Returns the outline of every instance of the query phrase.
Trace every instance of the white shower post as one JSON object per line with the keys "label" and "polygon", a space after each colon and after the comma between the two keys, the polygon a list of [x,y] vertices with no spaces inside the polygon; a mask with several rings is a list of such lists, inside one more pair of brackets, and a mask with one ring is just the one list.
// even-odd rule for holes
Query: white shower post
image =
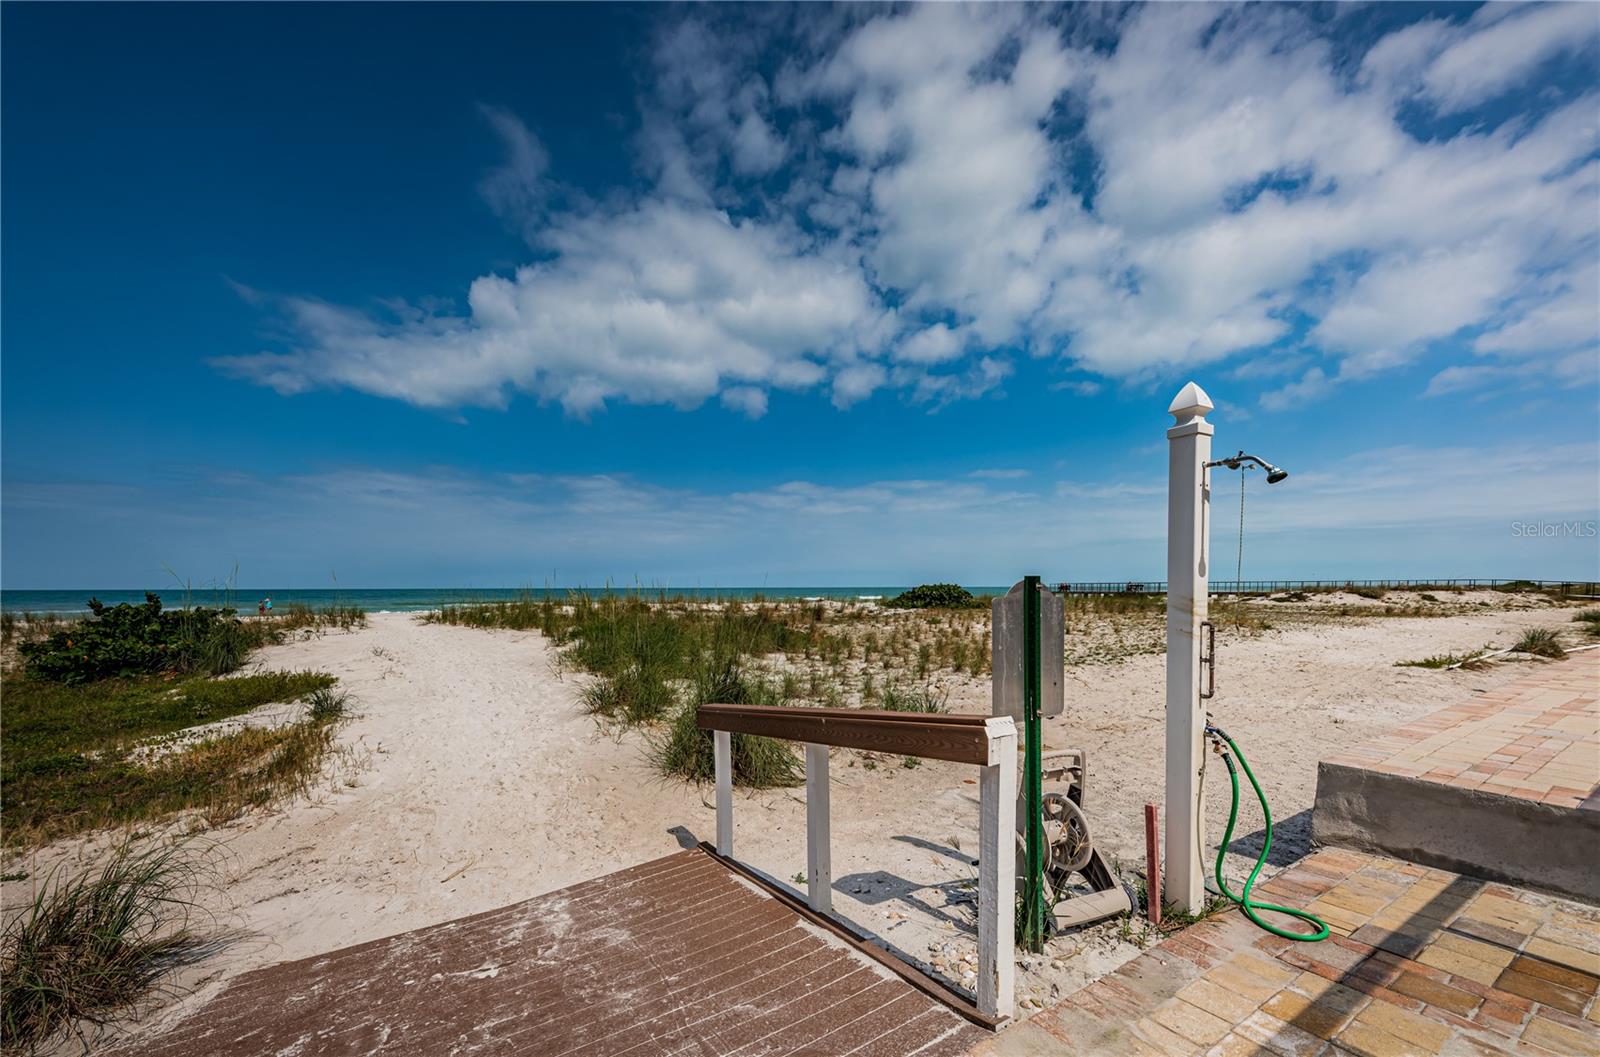
{"label": "white shower post", "polygon": [[1169,442],[1169,473],[1167,595],[1166,751],[1165,842],[1166,877],[1163,898],[1184,912],[1197,913],[1204,903],[1204,868],[1198,850],[1205,808],[1199,801],[1199,774],[1203,759],[1204,711],[1201,704],[1201,626],[1208,614],[1209,491],[1205,483],[1204,463],[1210,460],[1214,427],[1205,418],[1215,407],[1204,391],[1192,381],[1177,394],[1168,409],[1177,423],[1166,431]]}

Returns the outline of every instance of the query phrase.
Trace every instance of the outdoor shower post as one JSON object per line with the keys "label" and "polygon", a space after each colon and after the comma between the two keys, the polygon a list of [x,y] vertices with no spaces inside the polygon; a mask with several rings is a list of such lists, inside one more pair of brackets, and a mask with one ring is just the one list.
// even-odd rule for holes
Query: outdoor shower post
{"label": "outdoor shower post", "polygon": [[1208,603],[1209,495],[1205,485],[1204,464],[1210,460],[1213,427],[1205,418],[1215,407],[1200,386],[1190,381],[1168,406],[1177,423],[1166,431],[1169,442],[1169,480],[1166,638],[1167,648],[1166,697],[1165,838],[1166,882],[1162,889],[1166,900],[1185,912],[1196,913],[1204,906],[1204,870],[1198,849],[1204,817],[1203,805],[1198,801],[1199,775],[1203,760],[1204,711],[1201,705],[1201,624],[1207,620]]}

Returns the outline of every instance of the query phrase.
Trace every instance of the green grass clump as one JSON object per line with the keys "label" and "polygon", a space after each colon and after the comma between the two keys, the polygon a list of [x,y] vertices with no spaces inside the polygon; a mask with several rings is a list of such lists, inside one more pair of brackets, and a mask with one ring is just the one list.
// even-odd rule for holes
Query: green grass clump
{"label": "green grass clump", "polygon": [[1559,641],[1557,633],[1554,629],[1538,628],[1527,630],[1512,648],[1516,651],[1532,655],[1555,659],[1565,657],[1566,653]]}
{"label": "green grass clump", "polygon": [[[713,732],[696,727],[697,706],[708,703],[773,705],[779,703],[780,690],[749,672],[737,658],[725,656],[705,659],[696,672],[688,698],[674,715],[669,726],[650,744],[651,761],[662,774],[681,777],[694,782],[712,781],[715,776]],[[730,734],[734,784],[757,789],[799,785],[804,779],[803,767],[792,748],[785,741],[738,733]]]}
{"label": "green grass clump", "polygon": [[285,610],[275,613],[271,619],[279,627],[285,630],[316,629],[328,628],[348,631],[368,626],[368,614],[364,608],[354,605],[336,604],[320,609],[301,603],[290,603]]}
{"label": "green grass clump", "polygon": [[985,603],[957,584],[941,583],[921,585],[908,590],[885,602],[886,606],[904,609],[925,609],[929,608],[956,609],[981,608]]}
{"label": "green grass clump", "polygon": [[947,711],[948,692],[934,688],[929,682],[917,687],[906,687],[896,682],[889,682],[882,689],[879,707],[886,710],[925,713],[942,713]]}
{"label": "green grass clump", "polygon": [[8,922],[0,942],[0,1053],[28,1053],[74,1030],[88,1053],[90,1045],[78,1022],[100,1024],[135,1001],[173,969],[194,960],[207,948],[208,940],[190,927],[189,915],[204,877],[199,867],[176,845],[136,851],[125,844],[98,870],[71,877],[55,872],[39,887],[34,899]]}
{"label": "green grass clump", "polygon": [[1577,612],[1573,617],[1573,621],[1584,624],[1586,633],[1592,637],[1600,637],[1600,608],[1588,608]]}
{"label": "green grass clump", "polygon": [[630,726],[659,719],[670,709],[676,699],[673,689],[665,680],[659,668],[633,665],[614,675],[603,675],[580,691],[580,698],[589,712]]}
{"label": "green grass clump", "polygon": [[0,780],[6,796],[4,844],[28,846],[106,825],[153,820],[180,810],[200,808],[210,822],[224,821],[247,807],[268,803],[307,787],[332,743],[332,714],[314,715],[305,722],[272,729],[250,728],[161,752],[160,742],[184,729],[244,713],[262,705],[326,693],[336,679],[315,672],[272,672],[234,678],[177,680],[153,677],[71,686],[14,674],[1,685],[6,717],[0,753]]}
{"label": "green grass clump", "polygon": [[307,710],[307,719],[316,723],[329,723],[344,718],[348,709],[349,697],[348,692],[325,686],[313,690],[305,699]]}

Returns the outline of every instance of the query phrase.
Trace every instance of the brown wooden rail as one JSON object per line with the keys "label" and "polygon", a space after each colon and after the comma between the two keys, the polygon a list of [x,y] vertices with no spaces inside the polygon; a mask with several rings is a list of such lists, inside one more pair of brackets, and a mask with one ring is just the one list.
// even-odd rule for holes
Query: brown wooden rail
{"label": "brown wooden rail", "polygon": [[809,743],[986,766],[990,764],[990,735],[985,716],[914,713],[883,710],[720,704],[705,704],[698,708],[697,725],[700,729],[717,730]]}
{"label": "brown wooden rail", "polygon": [[882,710],[709,704],[697,708],[696,726],[713,732],[716,806],[716,855],[733,861],[732,735],[737,732],[805,743],[807,835],[807,885],[809,907],[820,915],[830,915],[832,884],[829,793],[829,747],[834,746],[978,765],[980,810],[979,855],[977,1015],[968,1018],[992,1026],[1011,1016],[1014,993],[1013,889],[1017,734],[1010,716],[992,717],[915,713]]}

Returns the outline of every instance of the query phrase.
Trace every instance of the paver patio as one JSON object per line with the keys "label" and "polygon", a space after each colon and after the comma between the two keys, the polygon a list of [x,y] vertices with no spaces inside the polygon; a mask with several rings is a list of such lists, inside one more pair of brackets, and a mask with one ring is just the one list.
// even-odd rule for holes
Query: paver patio
{"label": "paver patio", "polygon": [[1558,661],[1532,663],[1519,679],[1428,715],[1393,732],[1320,761],[1312,833],[1316,843],[1392,855],[1411,861],[1600,903],[1600,873],[1593,864],[1600,855],[1600,650],[1589,650]]}
{"label": "paver patio", "polygon": [[1370,854],[1324,848],[1257,889],[1264,900],[1308,907],[1326,920],[1333,934],[1321,943],[1296,943],[1265,934],[1231,909],[1168,938],[1112,974],[977,1046],[971,1053],[988,1057],[1062,1057],[1066,1055],[1343,1057],[1401,1057],[1405,1055],[1600,1054],[1600,910],[1587,905]]}
{"label": "paver patio", "polygon": [[1600,649],[1574,654],[1559,663],[1542,663],[1516,682],[1428,715],[1400,729],[1328,758],[1325,763],[1358,767],[1379,773],[1421,778],[1456,787],[1574,809],[1595,794],[1600,784]]}

